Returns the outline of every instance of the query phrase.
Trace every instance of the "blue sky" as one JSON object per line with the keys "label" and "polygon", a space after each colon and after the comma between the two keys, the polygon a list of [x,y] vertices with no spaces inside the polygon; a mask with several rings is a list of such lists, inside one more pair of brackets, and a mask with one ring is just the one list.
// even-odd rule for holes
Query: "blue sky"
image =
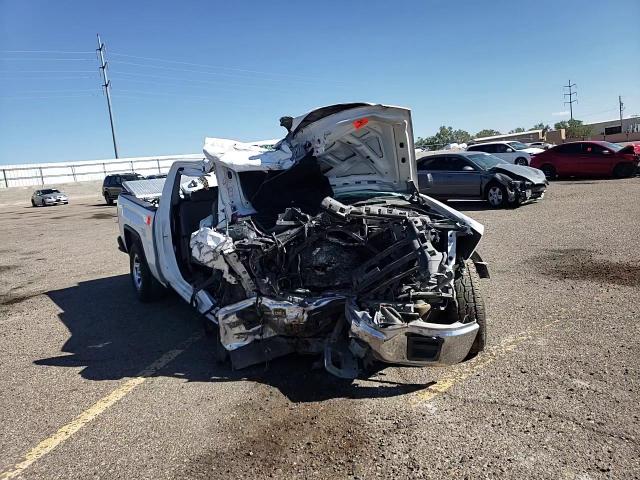
{"label": "blue sky", "polygon": [[640,36],[638,30],[640,4],[637,0],[601,2],[569,1],[480,2],[434,1],[357,1],[283,2],[176,1],[130,2],[0,0],[0,164],[109,158],[113,156],[105,98],[101,92],[95,52],[97,32],[107,45],[120,156],[163,155],[200,152],[205,135],[250,140],[280,137],[284,133],[277,120],[284,115],[298,115],[314,107],[348,101],[367,101],[408,106],[413,110],[415,136],[432,135],[441,124],[476,132],[484,127],[505,131],[517,127],[529,127],[540,121],[552,124],[567,117],[553,114],[564,111],[562,86],[570,79],[577,84],[579,102],[575,107],[574,116],[589,122],[617,117],[617,95],[623,95],[626,115],[640,114]]}

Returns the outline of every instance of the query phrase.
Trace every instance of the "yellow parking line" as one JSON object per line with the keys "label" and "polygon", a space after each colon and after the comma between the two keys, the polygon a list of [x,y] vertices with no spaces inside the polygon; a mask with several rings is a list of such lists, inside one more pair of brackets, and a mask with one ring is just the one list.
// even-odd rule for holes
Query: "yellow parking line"
{"label": "yellow parking line", "polygon": [[480,370],[495,360],[503,356],[514,349],[523,342],[530,339],[552,325],[556,324],[561,320],[557,319],[544,324],[535,332],[531,333],[523,332],[495,347],[487,349],[475,359],[467,363],[462,364],[449,374],[445,376],[429,387],[417,393],[413,397],[413,403],[422,403],[430,401],[437,396],[446,392],[454,386]]}
{"label": "yellow parking line", "polygon": [[99,400],[69,423],[61,428],[52,435],[38,444],[25,455],[23,461],[15,465],[12,469],[0,473],[0,480],[5,480],[13,478],[19,475],[40,458],[52,451],[82,428],[124,397],[147,379],[182,353],[191,345],[202,337],[201,332],[193,335],[183,342],[175,349],[164,354],[134,377],[124,383],[107,395]]}
{"label": "yellow parking line", "polygon": [[[23,461],[17,464],[10,470],[0,473],[0,480],[7,480],[17,476],[39,459],[50,452],[129,393],[187,349],[192,344],[202,337],[202,333],[197,333],[186,340],[177,349],[167,352],[133,378],[127,381],[109,394],[101,399],[51,436],[41,442],[26,454]],[[414,402],[426,402],[447,391],[498,358],[515,349],[521,343],[534,337],[535,333],[523,333],[493,348],[487,350],[474,360],[462,365],[455,371],[439,380],[433,385],[415,395]],[[559,322],[559,320],[553,320],[541,326],[537,333]]]}

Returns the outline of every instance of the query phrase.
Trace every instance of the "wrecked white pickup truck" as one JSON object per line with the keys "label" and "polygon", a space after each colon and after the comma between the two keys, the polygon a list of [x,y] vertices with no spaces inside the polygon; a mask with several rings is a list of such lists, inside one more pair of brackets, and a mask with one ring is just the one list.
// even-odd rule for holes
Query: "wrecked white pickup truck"
{"label": "wrecked white pickup truck", "polygon": [[470,218],[418,192],[411,118],[409,109],[362,103],[327,106],[296,118],[284,117],[279,122],[289,133],[272,149],[224,139],[205,139],[204,160],[174,162],[161,190],[143,181],[129,183],[118,201],[119,248],[129,254],[132,283],[141,301],[150,300],[165,288],[171,288],[203,315],[208,330],[216,335],[216,358],[229,358],[236,369],[294,352],[324,356],[325,369],[339,377],[354,378],[378,363],[418,366],[454,364],[480,352],[485,346],[486,316],[477,277],[488,277],[488,269],[475,250],[484,227]]}

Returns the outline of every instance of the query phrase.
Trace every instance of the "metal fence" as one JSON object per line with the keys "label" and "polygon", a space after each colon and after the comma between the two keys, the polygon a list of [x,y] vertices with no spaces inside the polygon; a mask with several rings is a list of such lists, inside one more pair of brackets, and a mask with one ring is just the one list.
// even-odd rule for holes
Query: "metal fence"
{"label": "metal fence", "polygon": [[97,180],[102,180],[106,175],[114,173],[136,172],[145,175],[160,174],[167,173],[174,161],[179,160],[198,160],[203,158],[203,154],[194,154],[192,155],[183,155],[118,159],[77,162],[29,164],[0,166],[1,173],[0,180],[0,188],[5,188],[21,186],[46,185]]}

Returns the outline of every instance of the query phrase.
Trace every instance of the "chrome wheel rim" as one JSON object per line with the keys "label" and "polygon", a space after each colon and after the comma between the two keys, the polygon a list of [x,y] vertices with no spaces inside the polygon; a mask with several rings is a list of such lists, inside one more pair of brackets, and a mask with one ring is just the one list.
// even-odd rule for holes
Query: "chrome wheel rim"
{"label": "chrome wheel rim", "polygon": [[135,253],[133,260],[132,276],[134,284],[137,290],[140,290],[142,285],[141,263],[139,255]]}
{"label": "chrome wheel rim", "polygon": [[494,206],[498,206],[502,204],[503,199],[503,195],[501,189],[498,187],[491,187],[489,190],[488,195],[488,199],[490,204]]}
{"label": "chrome wheel rim", "polygon": [[517,161],[516,159],[516,164],[519,165],[526,166],[527,164],[526,160],[524,159],[518,159]]}

